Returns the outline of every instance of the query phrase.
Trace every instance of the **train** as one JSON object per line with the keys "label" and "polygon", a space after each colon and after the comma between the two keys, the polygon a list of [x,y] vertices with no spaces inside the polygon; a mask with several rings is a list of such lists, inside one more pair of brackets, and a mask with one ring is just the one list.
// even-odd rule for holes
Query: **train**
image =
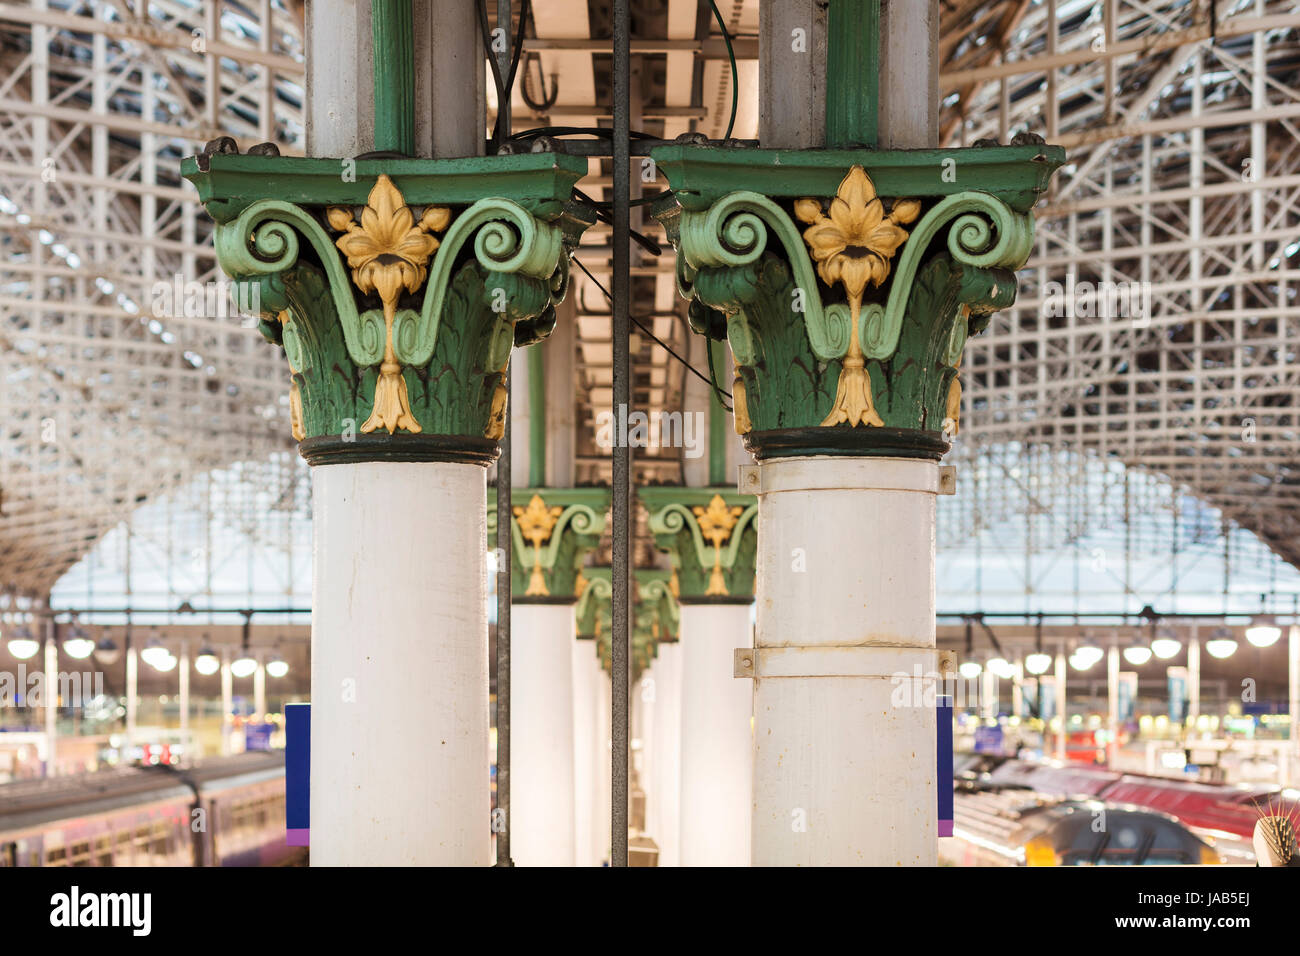
{"label": "train", "polygon": [[285,844],[285,772],[283,752],[271,751],[209,759],[189,769],[165,766],[125,768],[0,785],[0,867],[37,866],[209,866],[234,867],[296,865],[305,861],[305,850]]}
{"label": "train", "polygon": [[[1278,812],[1300,820],[1300,792],[1257,784],[1215,784],[1121,772],[1069,763],[1063,766],[983,754],[959,754],[954,756],[954,786],[958,794],[957,811],[960,816],[963,806],[975,832],[984,830],[983,819],[997,835],[978,834],[975,843],[990,842],[985,854],[1023,862],[1025,842],[1030,838],[1017,821],[1034,816],[1041,807],[1061,806],[1058,817],[1077,810],[1140,813],[1174,823],[1214,852],[1200,860],[1188,859],[1183,862],[1218,862],[1247,865],[1255,863],[1252,837],[1256,822],[1264,812]],[[1164,834],[1167,828],[1151,821],[1150,830]],[[1179,853],[1194,855],[1189,843]]]}

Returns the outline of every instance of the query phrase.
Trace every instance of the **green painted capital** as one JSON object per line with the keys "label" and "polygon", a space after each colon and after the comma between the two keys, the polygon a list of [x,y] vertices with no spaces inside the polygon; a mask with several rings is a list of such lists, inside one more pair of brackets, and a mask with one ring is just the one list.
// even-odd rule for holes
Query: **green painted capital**
{"label": "green painted capital", "polygon": [[691,327],[713,339],[727,338],[736,361],[733,386],[735,425],[756,457],[827,454],[941,457],[958,426],[960,399],[958,372],[965,339],[985,328],[992,313],[1015,302],[1015,271],[1025,264],[1033,242],[1033,206],[1064,159],[1063,149],[1028,142],[1008,147],[903,151],[839,150],[792,151],[673,145],[651,151],[674,191],[653,210],[677,251],[678,290],[691,301]]}
{"label": "green painted capital", "polygon": [[[680,609],[671,585],[672,572],[656,569],[639,569],[634,572],[638,587],[633,607],[632,656],[634,679],[649,666],[657,655],[659,643],[677,641],[680,628]],[[609,568],[588,568],[586,572],[587,584],[579,598],[575,613],[578,638],[595,639],[596,651],[605,670],[611,668],[612,606],[612,587]]]}
{"label": "green painted capital", "polygon": [[654,486],[640,489],[638,493],[649,514],[648,526],[658,549],[667,553],[673,568],[672,583],[681,602],[747,602],[753,599],[757,536],[757,504],[754,498],[726,488],[698,488]]}
{"label": "green painted capital", "polygon": [[549,153],[450,160],[382,159],[306,159],[217,153],[184,160],[181,173],[194,184],[214,221],[217,260],[241,290],[242,305],[261,315],[263,335],[284,349],[290,373],[294,434],[309,462],[399,457],[487,461],[495,457],[508,401],[506,379],[511,349],[543,339],[555,325],[555,306],[567,293],[569,257],[591,216],[569,201],[574,183],[586,172],[586,160]]}
{"label": "green painted capital", "polygon": [[[511,522],[511,567],[512,599],[515,603],[577,601],[585,586],[582,566],[588,554],[597,547],[605,528],[610,496],[608,489],[596,488],[561,489],[535,488],[514,488],[511,492],[513,518]],[[496,542],[498,516],[492,499],[488,502],[487,527],[489,541]]]}

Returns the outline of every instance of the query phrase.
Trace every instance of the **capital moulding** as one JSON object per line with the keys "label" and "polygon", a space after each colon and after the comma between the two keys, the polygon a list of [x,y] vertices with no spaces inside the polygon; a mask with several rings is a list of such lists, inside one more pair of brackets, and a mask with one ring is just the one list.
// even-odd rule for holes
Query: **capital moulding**
{"label": "capital moulding", "polygon": [[1064,150],[1021,136],[1016,145],[940,150],[771,150],[699,145],[668,145],[651,151],[673,190],[653,207],[676,250],[678,291],[689,300],[692,329],[729,343],[736,362],[733,383],[735,428],[757,459],[812,454],[941,458],[959,427],[961,353],[968,337],[985,329],[993,313],[1015,302],[1015,273],[1028,259],[1033,237],[1032,208],[1065,158]]}
{"label": "capital moulding", "polygon": [[[671,572],[658,569],[637,569],[634,573],[637,584],[633,607],[632,648],[633,679],[649,667],[657,655],[659,644],[677,642],[680,631],[680,609],[670,583]],[[586,581],[575,610],[577,638],[594,640],[597,654],[603,668],[610,671],[612,648],[612,596],[611,569],[607,567],[594,567],[585,569]]]}
{"label": "capital moulding", "polygon": [[[554,489],[550,488],[512,488],[511,553],[512,603],[576,603],[585,584],[583,564],[588,554],[596,548],[605,529],[611,494],[606,488]],[[487,531],[490,544],[497,540],[498,516],[490,501],[487,510]]]}
{"label": "capital moulding", "polygon": [[294,438],[312,463],[375,460],[449,460],[483,464],[495,458],[506,414],[510,349],[542,340],[554,327],[556,305],[567,293],[569,256],[594,216],[571,198],[574,185],[587,169],[581,158],[543,153],[447,160],[388,158],[334,160],[214,153],[185,159],[181,167],[216,224],[214,238],[218,263],[235,282],[243,303],[260,313],[262,335],[284,349],[288,367]]}
{"label": "capital moulding", "polygon": [[652,486],[639,489],[638,495],[649,513],[648,527],[657,549],[667,554],[672,567],[670,586],[681,603],[749,603],[753,600],[757,536],[757,500],[752,496],[737,493],[734,489]]}

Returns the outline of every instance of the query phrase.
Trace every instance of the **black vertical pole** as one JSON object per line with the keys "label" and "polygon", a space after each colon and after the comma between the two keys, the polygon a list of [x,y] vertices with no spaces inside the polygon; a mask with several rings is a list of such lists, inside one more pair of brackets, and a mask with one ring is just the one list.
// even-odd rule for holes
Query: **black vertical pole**
{"label": "black vertical pole", "polygon": [[[497,805],[501,822],[496,835],[496,866],[514,866],[510,856],[511,664],[511,631],[512,499],[511,448],[513,403],[507,398],[504,431],[497,467],[496,501],[497,517],[497,641],[496,645]],[[497,0],[497,25],[506,43],[498,56],[499,72],[503,79],[508,76],[511,57],[511,0]],[[511,131],[510,89],[498,96],[498,129],[503,138],[508,138]]]}
{"label": "black vertical pole", "polygon": [[613,227],[612,231],[613,281],[612,339],[613,343],[613,415],[620,434],[613,447],[612,638],[611,673],[612,686],[611,761],[612,767],[611,866],[627,866],[628,834],[628,759],[630,674],[629,663],[631,545],[631,452],[625,432],[631,397],[629,228],[630,224],[630,25],[629,0],[613,0]]}

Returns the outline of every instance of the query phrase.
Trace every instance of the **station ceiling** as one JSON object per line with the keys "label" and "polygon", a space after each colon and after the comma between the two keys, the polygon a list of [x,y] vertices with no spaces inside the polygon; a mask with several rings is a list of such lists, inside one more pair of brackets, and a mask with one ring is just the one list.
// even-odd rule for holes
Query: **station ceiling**
{"label": "station ceiling", "polygon": [[[1033,132],[1066,146],[1070,156],[1039,212],[1039,243],[1021,278],[1020,300],[966,349],[962,426],[954,461],[1030,446],[1104,458],[1166,476],[1258,535],[1291,564],[1300,563],[1300,440],[1296,292],[1300,284],[1300,4],[1292,0],[941,0],[941,141],[955,147]],[[44,596],[63,573],[140,505],[232,462],[253,462],[271,501],[300,502],[301,470],[291,463],[287,371],[283,359],[241,317],[154,310],[158,298],[219,277],[206,216],[178,174],[179,161],[219,134],[233,135],[242,148],[270,140],[288,155],[303,150],[303,3],[279,0],[43,0],[0,4],[0,511],[0,593]],[[735,138],[757,138],[758,0],[718,0],[737,59],[736,86],[714,13],[696,0],[643,0],[633,6],[638,128],[666,139],[691,130],[721,138],[736,94]],[[514,97],[514,127],[602,125],[610,117],[610,4],[604,0],[534,0]],[[703,349],[690,339],[673,286],[672,252],[653,220],[638,226],[663,252],[637,254],[634,291],[648,335],[636,336],[634,400],[644,409],[702,408],[708,393],[654,338],[704,369]],[[607,481],[610,464],[593,442],[595,411],[610,404],[612,356],[604,295],[585,277],[577,285],[577,482]],[[1045,302],[1070,273],[1077,283],[1109,283],[1144,295],[1137,315],[1050,314]],[[679,481],[686,464],[677,449],[638,456],[638,481]],[[601,282],[609,269],[609,233],[595,227],[578,256]],[[222,503],[224,520],[256,531],[267,496]],[[612,174],[607,161],[593,160],[583,191],[600,199]],[[1034,482],[1069,482],[1048,453]],[[1102,520],[1098,505],[1080,495],[1081,520]]]}

